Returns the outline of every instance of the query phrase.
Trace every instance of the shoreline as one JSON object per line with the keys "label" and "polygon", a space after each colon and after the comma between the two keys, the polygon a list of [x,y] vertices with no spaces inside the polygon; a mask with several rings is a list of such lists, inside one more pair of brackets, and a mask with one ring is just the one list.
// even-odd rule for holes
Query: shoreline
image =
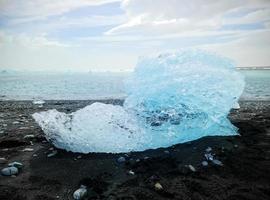
{"label": "shoreline", "polygon": [[[124,101],[120,99],[109,99],[105,100],[47,100],[42,108],[29,101],[0,101],[0,131],[4,131],[0,136],[0,157],[7,158],[7,163],[0,163],[0,169],[4,168],[9,163],[13,161],[21,162],[24,166],[17,177],[0,176],[0,199],[18,200],[55,199],[73,199],[72,194],[82,184],[87,185],[89,192],[89,199],[197,199],[270,199],[270,192],[270,101],[240,101],[240,110],[232,110],[229,116],[232,123],[238,127],[241,136],[216,136],[206,137],[193,141],[168,147],[125,154],[95,153],[84,154],[67,152],[58,148],[56,156],[48,157],[51,152],[52,145],[46,141],[41,130],[31,117],[32,113],[55,108],[60,111],[69,113],[97,101],[119,105]],[[205,168],[201,163],[205,160],[204,153],[209,146],[216,158],[222,162],[223,166],[214,165],[211,161]],[[162,186],[163,190],[156,190],[155,185],[158,181]],[[117,162],[119,157],[125,157],[125,162],[121,163]],[[33,139],[25,139],[25,135],[34,135]],[[22,151],[26,148],[30,148],[34,151]],[[189,164],[194,167],[195,171],[190,170]]]}

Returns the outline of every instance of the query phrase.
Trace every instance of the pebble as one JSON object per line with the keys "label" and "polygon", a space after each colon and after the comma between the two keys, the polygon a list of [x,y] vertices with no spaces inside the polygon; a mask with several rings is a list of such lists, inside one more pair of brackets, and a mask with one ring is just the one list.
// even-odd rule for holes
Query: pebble
{"label": "pebble", "polygon": [[238,148],[238,145],[236,144],[235,143],[234,148]]}
{"label": "pebble", "polygon": [[208,160],[212,161],[214,158],[212,154],[211,153],[208,153],[204,154],[204,155],[207,160]]}
{"label": "pebble", "polygon": [[18,168],[13,166],[12,166],[4,168],[1,170],[1,174],[5,176],[10,176],[18,174]]}
{"label": "pebble", "polygon": [[16,162],[9,163],[8,166],[11,167],[15,167],[19,169],[21,169],[23,166],[23,164],[19,162],[14,161]]}
{"label": "pebble", "polygon": [[170,152],[167,150],[164,151],[165,154],[169,154]]}
{"label": "pebble", "polygon": [[82,185],[81,185],[79,189],[76,190],[73,194],[73,198],[76,200],[80,200],[85,198],[87,194],[87,190],[86,186]]}
{"label": "pebble", "polygon": [[31,148],[26,148],[21,151],[27,152],[31,152],[35,150]]}
{"label": "pebble", "polygon": [[37,157],[38,155],[37,154],[33,154],[33,157]]}
{"label": "pebble", "polygon": [[196,170],[192,165],[188,165],[188,167],[192,172],[196,172]]}
{"label": "pebble", "polygon": [[204,167],[208,166],[208,162],[206,161],[202,161],[201,165],[202,163],[202,167],[203,165]]}
{"label": "pebble", "polygon": [[11,123],[15,125],[16,124],[20,124],[20,122],[16,121],[15,121]]}
{"label": "pebble", "polygon": [[2,157],[0,159],[0,164],[4,164],[7,163],[7,159]]}
{"label": "pebble", "polygon": [[223,163],[220,161],[216,159],[212,160],[212,163],[219,166],[223,166]]}
{"label": "pebble", "polygon": [[131,169],[130,171],[129,169],[128,174],[133,175],[135,175],[135,171],[134,173]]}
{"label": "pebble", "polygon": [[55,149],[52,147],[48,149],[51,151],[53,151]]}
{"label": "pebble", "polygon": [[83,157],[80,155],[76,157],[78,158],[76,159],[81,159]]}
{"label": "pebble", "polygon": [[157,184],[156,182],[154,186],[156,190],[162,190],[163,188],[163,187],[158,181]]}
{"label": "pebble", "polygon": [[117,162],[122,163],[126,161],[125,157],[122,157],[122,156],[118,158],[117,161]]}
{"label": "pebble", "polygon": [[207,147],[205,151],[209,153],[210,151],[211,153],[212,149],[211,147]]}
{"label": "pebble", "polygon": [[57,150],[54,150],[54,151],[48,154],[47,157],[52,157],[56,155],[57,154]]}

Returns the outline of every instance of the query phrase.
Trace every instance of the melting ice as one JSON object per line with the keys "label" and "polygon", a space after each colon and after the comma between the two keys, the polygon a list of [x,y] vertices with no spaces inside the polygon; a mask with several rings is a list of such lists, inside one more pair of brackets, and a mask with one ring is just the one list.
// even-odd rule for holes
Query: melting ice
{"label": "melting ice", "polygon": [[71,114],[66,114],[53,109],[45,112],[35,113],[33,117],[41,127],[45,134],[47,139],[52,142],[55,146],[69,151],[86,153],[91,152],[111,152],[115,153],[133,151],[141,151],[151,148],[166,147],[174,144],[186,142],[210,135],[237,135],[237,130],[227,118],[230,109],[236,104],[244,88],[244,81],[241,75],[237,72],[233,63],[227,59],[211,53],[200,51],[181,51],[181,52],[162,54],[158,56],[143,58],[139,60],[134,72],[126,82],[126,88],[128,96],[125,101],[123,106],[117,106],[100,103],[95,103],[90,105]]}

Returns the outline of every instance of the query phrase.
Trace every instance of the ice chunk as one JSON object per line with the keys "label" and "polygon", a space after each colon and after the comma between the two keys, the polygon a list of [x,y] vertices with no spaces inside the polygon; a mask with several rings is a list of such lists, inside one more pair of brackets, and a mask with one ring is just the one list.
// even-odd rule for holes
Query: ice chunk
{"label": "ice chunk", "polygon": [[34,119],[38,122],[44,132],[47,139],[53,143],[56,147],[70,151],[86,153],[91,152],[127,152],[133,150],[143,150],[143,145],[147,139],[147,135],[144,135],[144,131],[139,127],[137,125],[136,118],[130,116],[130,114],[125,111],[123,107],[99,103],[95,103],[70,114],[66,114],[55,110],[51,110],[44,112],[36,113],[33,115]]}
{"label": "ice chunk", "polygon": [[151,148],[166,147],[178,143],[194,140],[204,136],[213,135],[233,135],[237,134],[237,128],[233,126],[227,118],[229,111],[237,102],[244,88],[244,81],[241,75],[237,72],[233,63],[227,59],[207,52],[199,51],[182,51],[182,52],[162,54],[156,57],[149,57],[140,59],[133,73],[126,83],[126,88],[128,96],[124,103],[123,107],[99,103],[95,103],[71,114],[61,113],[55,110],[39,113],[33,115],[45,133],[47,138],[56,146],[70,151],[87,153],[90,152],[117,152],[140,151]]}

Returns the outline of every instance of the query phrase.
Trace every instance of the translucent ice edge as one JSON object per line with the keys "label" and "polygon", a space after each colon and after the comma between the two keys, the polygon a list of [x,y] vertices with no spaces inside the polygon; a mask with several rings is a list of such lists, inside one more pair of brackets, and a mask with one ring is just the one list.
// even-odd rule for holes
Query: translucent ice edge
{"label": "translucent ice edge", "polygon": [[231,108],[235,107],[244,87],[244,81],[242,76],[236,71],[233,63],[229,60],[214,54],[202,51],[181,51],[181,52],[162,54],[155,57],[149,57],[140,59],[132,75],[126,82],[126,89],[128,96],[125,101],[123,106],[118,106],[100,103],[94,103],[71,114],[67,114],[53,110],[33,114],[33,116],[44,132],[47,139],[53,143],[56,147],[70,151],[86,153],[93,152],[110,152],[114,153],[134,151],[141,151],[152,148],[167,147],[176,144],[194,140],[206,136],[216,136],[237,135],[237,128],[232,125],[227,116]]}

